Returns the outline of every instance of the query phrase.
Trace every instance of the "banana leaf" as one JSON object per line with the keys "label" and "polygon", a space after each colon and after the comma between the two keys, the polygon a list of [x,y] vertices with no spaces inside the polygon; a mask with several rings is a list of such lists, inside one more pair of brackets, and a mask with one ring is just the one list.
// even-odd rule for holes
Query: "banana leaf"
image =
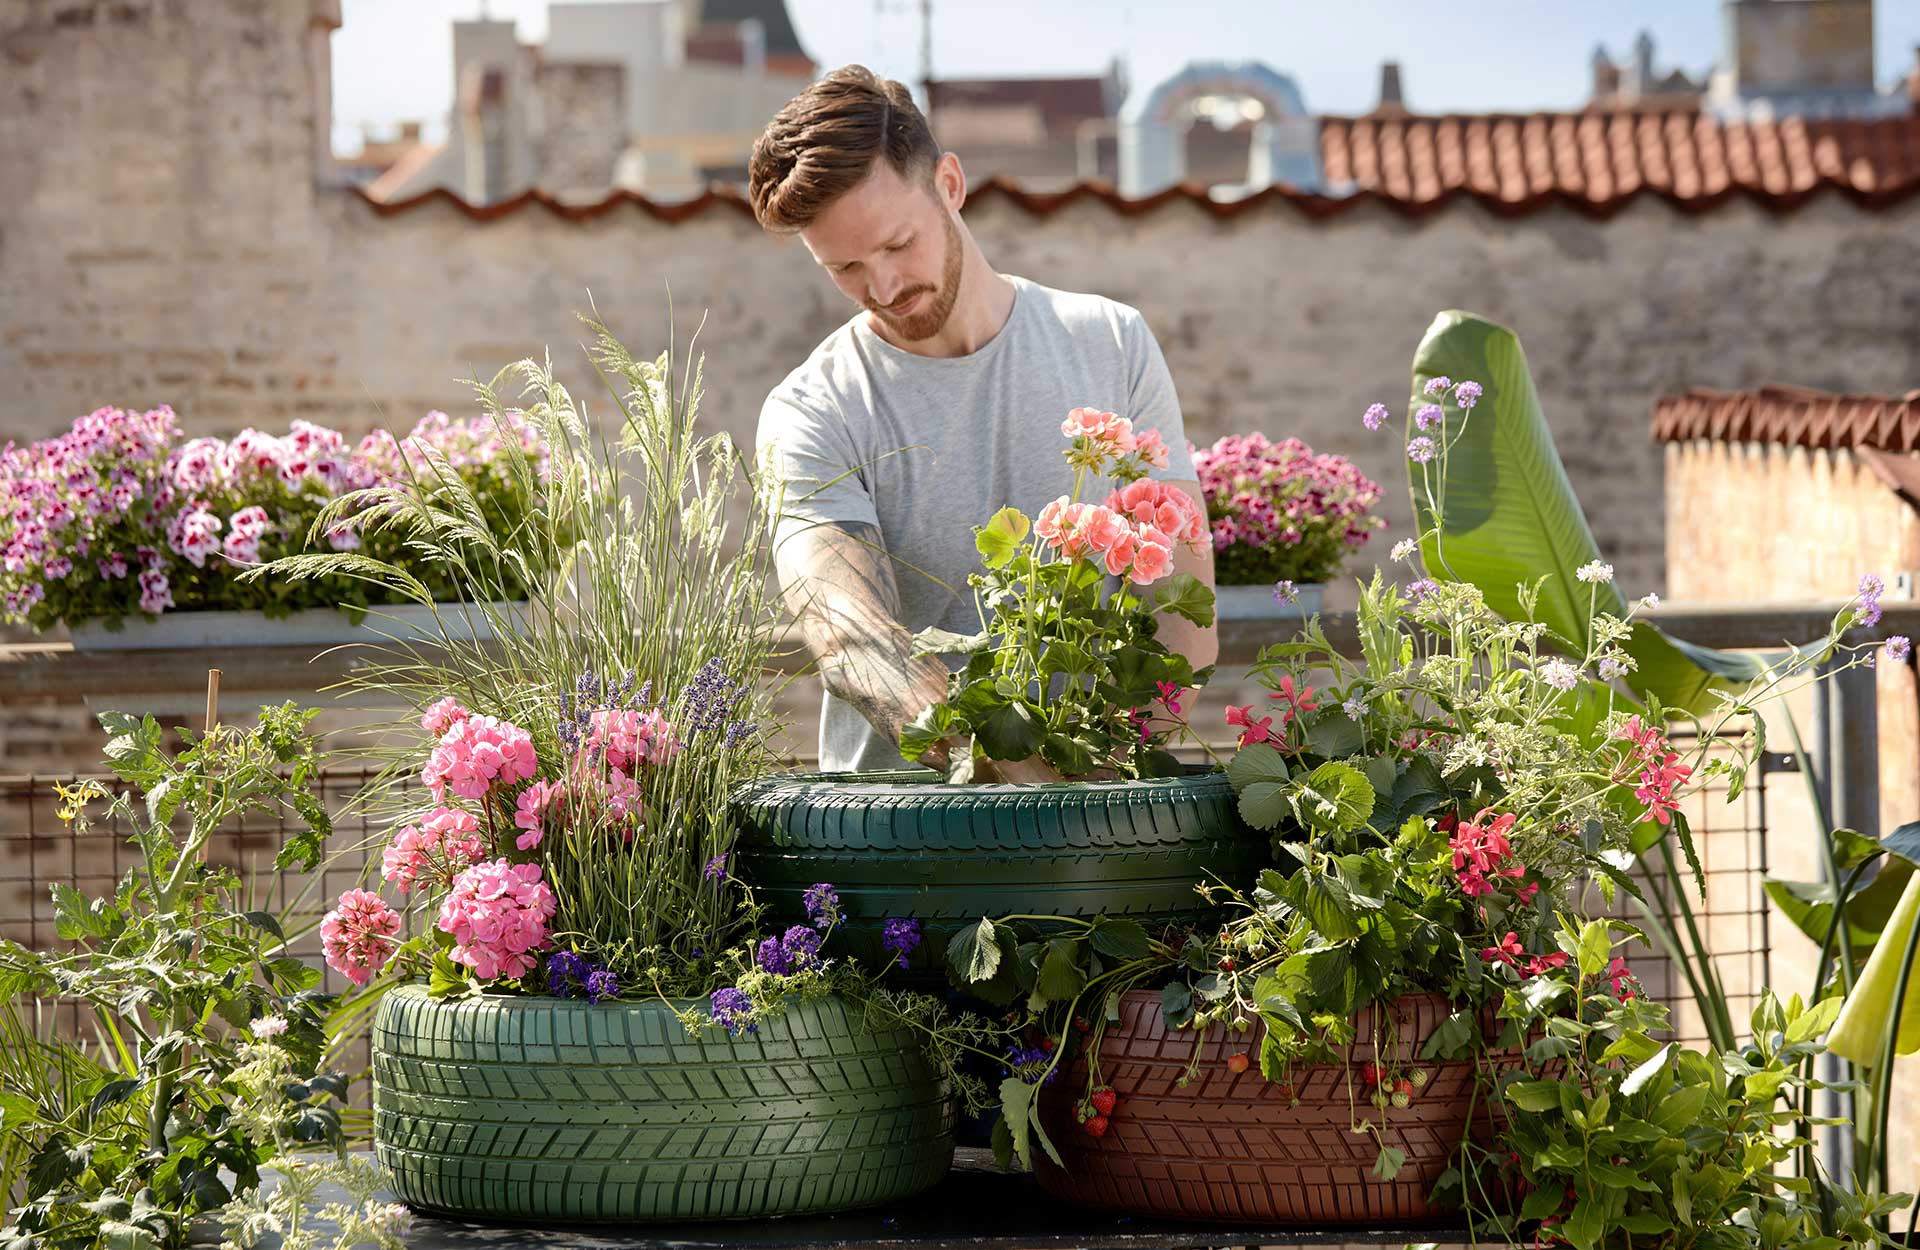
{"label": "banana leaf", "polygon": [[[1415,355],[1412,408],[1428,402],[1422,389],[1433,376],[1479,381],[1485,391],[1447,457],[1443,490],[1439,460],[1424,466],[1443,515],[1439,527],[1422,481],[1423,466],[1409,463],[1411,493],[1420,531],[1439,535],[1423,540],[1423,554],[1430,577],[1474,583],[1494,610],[1512,619],[1522,615],[1518,587],[1544,576],[1536,617],[1557,635],[1577,647],[1585,640],[1593,611],[1624,616],[1628,605],[1613,583],[1590,585],[1575,578],[1579,566],[1603,558],[1562,464],[1518,338],[1511,330],[1470,313],[1451,309],[1437,315]],[[1717,692],[1740,690],[1759,670],[1754,658],[1687,643],[1639,621],[1623,645],[1636,664],[1626,680],[1636,694],[1700,716],[1718,706]]]}

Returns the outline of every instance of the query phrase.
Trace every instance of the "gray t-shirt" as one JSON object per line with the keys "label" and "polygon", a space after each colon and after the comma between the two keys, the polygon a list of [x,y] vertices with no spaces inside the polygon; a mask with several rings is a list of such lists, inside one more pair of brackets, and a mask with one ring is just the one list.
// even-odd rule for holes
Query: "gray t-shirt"
{"label": "gray t-shirt", "polygon": [[[900,350],[871,331],[864,311],[838,329],[770,393],[759,421],[757,444],[787,485],[777,544],[815,523],[858,522],[876,526],[894,563],[903,623],[910,632],[933,626],[968,634],[981,628],[980,614],[965,578],[981,565],[972,531],[1007,504],[1031,515],[1073,487],[1060,426],[1070,409],[1088,407],[1129,417],[1137,431],[1158,430],[1170,450],[1170,465],[1152,476],[1175,481],[1195,478],[1175,389],[1160,349],[1139,311],[1101,296],[1057,291],[1011,275],[1016,300],[1002,331],[977,351],[959,358],[930,358]],[[855,709],[828,693],[822,705],[820,763],[827,770],[894,768],[902,764],[896,743],[884,740]],[[1082,497],[1098,503],[1110,484],[1089,482]]]}

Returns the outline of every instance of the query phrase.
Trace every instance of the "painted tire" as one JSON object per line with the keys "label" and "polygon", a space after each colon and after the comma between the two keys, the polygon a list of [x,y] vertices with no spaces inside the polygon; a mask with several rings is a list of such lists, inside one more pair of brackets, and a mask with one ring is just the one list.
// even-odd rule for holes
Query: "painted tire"
{"label": "painted tire", "polygon": [[[1418,1049],[1454,1008],[1436,995],[1408,995],[1380,1008],[1394,1021],[1393,1046],[1379,1049],[1381,1061],[1394,1073],[1418,1068],[1428,1076],[1406,1109],[1372,1107],[1360,1068],[1375,1057],[1373,1013],[1361,1013],[1352,1047],[1334,1049],[1352,1055],[1352,1064],[1297,1065],[1292,1074],[1294,1102],[1260,1075],[1258,1027],[1238,1035],[1214,1025],[1200,1041],[1197,1074],[1184,1089],[1177,1084],[1195,1060],[1195,1033],[1166,1029],[1158,994],[1135,990],[1123,996],[1120,1022],[1108,1024],[1099,1049],[1102,1082],[1114,1088],[1119,1102],[1105,1135],[1097,1139],[1084,1132],[1073,1110],[1087,1088],[1087,1064],[1080,1057],[1042,1092],[1042,1120],[1066,1167],[1036,1158],[1039,1181],[1050,1194],[1080,1203],[1147,1216],[1314,1226],[1434,1222],[1451,1214],[1428,1202],[1434,1183],[1454,1161],[1474,1119],[1475,1138],[1491,1129],[1485,1097],[1475,1101],[1474,1063],[1417,1060]],[[1371,1172],[1381,1143],[1405,1152],[1405,1163],[1390,1182]],[[1245,1073],[1232,1073],[1226,1059],[1238,1051],[1254,1062]],[[1380,1136],[1350,1131],[1354,1119],[1374,1120]]]}
{"label": "painted tire", "polygon": [[715,1026],[693,1038],[663,1001],[592,1005],[576,1000],[498,996],[441,1001],[414,984],[390,991],[380,1003],[373,1029],[375,1154],[392,1172],[394,1193],[411,1206],[463,1216],[545,1221],[618,1222],[746,1218],[844,1210],[905,1198],[939,1182],[952,1162],[954,1117],[952,1093],[909,1030],[866,1033],[855,1011],[833,997],[795,1003],[753,1032],[731,1038]]}
{"label": "painted tire", "polygon": [[1128,916],[1154,929],[1204,925],[1220,916],[1195,893],[1196,884],[1215,879],[1245,890],[1269,859],[1267,836],[1242,823],[1231,786],[1219,771],[1144,781],[947,786],[926,772],[791,775],[754,782],[736,797],[738,871],[781,924],[805,920],[801,897],[808,885],[833,883],[848,918],[834,930],[833,946],[877,967],[886,959],[880,940],[886,918],[919,918],[925,935],[908,966],[923,979],[944,975],[944,950],[954,932],[984,915]]}

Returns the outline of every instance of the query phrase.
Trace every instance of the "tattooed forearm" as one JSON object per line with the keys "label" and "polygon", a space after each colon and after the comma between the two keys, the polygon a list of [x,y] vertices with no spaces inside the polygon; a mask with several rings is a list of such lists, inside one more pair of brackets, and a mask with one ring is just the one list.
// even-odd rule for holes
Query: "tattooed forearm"
{"label": "tattooed forearm", "polygon": [[839,522],[812,526],[781,543],[776,556],[784,597],[831,693],[856,709],[882,736],[897,742],[901,728],[929,705],[945,697],[949,672],[935,656],[912,657],[910,633],[899,621],[900,608],[897,581],[877,528],[867,524]]}

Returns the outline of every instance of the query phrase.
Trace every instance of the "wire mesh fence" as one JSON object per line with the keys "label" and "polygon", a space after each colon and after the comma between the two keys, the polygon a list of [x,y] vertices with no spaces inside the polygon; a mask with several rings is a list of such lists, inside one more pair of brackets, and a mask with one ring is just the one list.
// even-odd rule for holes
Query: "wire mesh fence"
{"label": "wire mesh fence", "polygon": [[[0,935],[35,949],[60,949],[50,890],[59,882],[88,897],[111,895],[117,883],[140,859],[124,825],[104,822],[78,834],[58,820],[55,785],[80,779],[69,775],[0,776]],[[1717,779],[1691,798],[1685,811],[1698,846],[1706,889],[1702,895],[1682,866],[1703,935],[1726,990],[1736,1026],[1745,1020],[1769,976],[1769,920],[1762,880],[1766,871],[1766,775],[1756,769],[1742,793],[1729,804],[1724,780]],[[320,866],[314,872],[274,871],[273,861],[292,830],[284,819],[248,815],[218,832],[207,845],[209,859],[232,868],[250,891],[248,907],[269,910],[282,919],[290,953],[322,968],[319,919],[341,892],[372,881],[387,828],[353,800],[374,776],[370,768],[333,768],[318,777],[316,792],[336,819]],[[1637,942],[1623,953],[1649,995],[1670,1005],[1677,1039],[1696,1045],[1706,1042],[1705,1028],[1683,971],[1665,950]],[[365,1038],[360,1036],[335,1055],[336,1066],[358,1079],[369,1068]],[[79,1006],[55,1003],[53,1026],[68,1037],[88,1036]],[[371,1096],[366,1081],[355,1080],[352,1103],[364,1109]],[[332,993],[354,988],[329,969],[322,985]],[[1634,921],[1636,909],[1623,897],[1616,913]]]}

